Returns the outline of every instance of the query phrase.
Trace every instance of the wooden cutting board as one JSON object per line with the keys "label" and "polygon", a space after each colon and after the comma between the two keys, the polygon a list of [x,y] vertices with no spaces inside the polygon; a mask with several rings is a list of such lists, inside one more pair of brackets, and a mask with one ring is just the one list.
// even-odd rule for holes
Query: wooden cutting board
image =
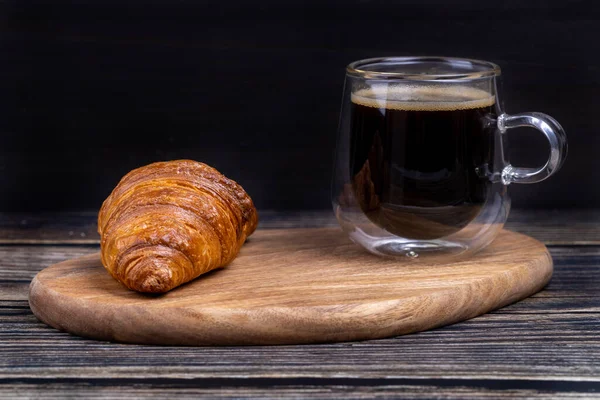
{"label": "wooden cutting board", "polygon": [[99,253],[53,265],[40,272],[31,283],[29,300],[31,309],[40,320],[56,328],[78,335],[97,339],[135,343],[182,345],[285,344],[344,341],[380,338],[420,331],[468,319],[527,297],[544,287],[552,275],[552,260],[544,244],[526,236],[505,230],[487,249],[470,259],[445,265],[433,265],[384,259],[367,253],[351,242],[338,228],[265,230],[256,232],[244,246],[239,256],[226,268],[212,272],[164,295],[144,295],[130,291],[111,278],[101,265]]}

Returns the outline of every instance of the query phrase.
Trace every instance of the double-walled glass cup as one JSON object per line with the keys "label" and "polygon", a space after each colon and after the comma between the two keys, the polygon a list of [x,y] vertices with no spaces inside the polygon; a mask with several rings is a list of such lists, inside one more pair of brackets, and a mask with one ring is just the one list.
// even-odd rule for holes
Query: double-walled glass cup
{"label": "double-walled glass cup", "polygon": [[[501,69],[491,62],[465,59],[434,57],[395,57],[363,60],[351,63],[347,69],[339,129],[332,192],[333,207],[338,221],[353,241],[375,254],[414,259],[427,259],[470,254],[488,245],[500,231],[508,216],[510,205],[507,187],[510,183],[534,183],[546,179],[560,168],[567,151],[565,132],[551,116],[535,112],[507,115],[501,110],[496,85]],[[550,145],[550,154],[547,163],[539,169],[514,167],[506,160],[507,132],[511,127],[534,127],[546,136]]]}

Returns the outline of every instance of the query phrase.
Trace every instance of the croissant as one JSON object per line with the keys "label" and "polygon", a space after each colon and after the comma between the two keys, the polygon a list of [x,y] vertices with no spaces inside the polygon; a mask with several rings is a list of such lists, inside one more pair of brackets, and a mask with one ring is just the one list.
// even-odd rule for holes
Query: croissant
{"label": "croissant", "polygon": [[205,164],[189,160],[178,160],[166,162],[158,162],[134,170],[125,175],[102,205],[98,217],[98,231],[101,237],[101,257],[103,265],[113,277],[129,288],[140,292],[159,293],[166,292],[207,272],[226,265],[235,258],[246,239],[257,227],[258,215],[251,199],[239,184],[227,178],[215,169]]}

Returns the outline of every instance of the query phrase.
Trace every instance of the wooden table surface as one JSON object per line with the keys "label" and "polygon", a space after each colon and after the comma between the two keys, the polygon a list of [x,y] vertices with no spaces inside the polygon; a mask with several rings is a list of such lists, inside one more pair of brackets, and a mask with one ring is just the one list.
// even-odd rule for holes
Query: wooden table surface
{"label": "wooden table surface", "polygon": [[[483,397],[532,398],[586,398],[600,396],[600,210],[539,211],[513,211],[507,227],[531,235],[547,244],[555,261],[554,278],[546,289],[529,299],[475,319],[436,330],[384,340],[322,345],[239,347],[164,347],[115,344],[84,339],[54,330],[39,322],[31,313],[27,300],[28,283],[38,271],[53,263],[98,251],[94,213],[44,214],[0,214],[0,397],[143,397],[280,398],[479,398]],[[327,226],[336,225],[330,211],[294,213],[261,212],[261,228]]]}

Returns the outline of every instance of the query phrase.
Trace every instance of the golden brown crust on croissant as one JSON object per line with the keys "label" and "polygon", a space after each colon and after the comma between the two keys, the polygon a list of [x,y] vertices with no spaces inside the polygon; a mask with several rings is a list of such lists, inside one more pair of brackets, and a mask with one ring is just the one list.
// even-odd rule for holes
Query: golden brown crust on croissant
{"label": "golden brown crust on croissant", "polygon": [[98,230],[101,236],[101,256],[103,265],[114,278],[133,290],[156,293],[165,292],[211,270],[225,265],[235,258],[246,239],[256,228],[258,221],[257,213],[252,201],[240,185],[221,174],[215,169],[205,164],[189,160],[178,160],[166,162],[158,162],[134,170],[125,175],[103,204],[98,216]]}

